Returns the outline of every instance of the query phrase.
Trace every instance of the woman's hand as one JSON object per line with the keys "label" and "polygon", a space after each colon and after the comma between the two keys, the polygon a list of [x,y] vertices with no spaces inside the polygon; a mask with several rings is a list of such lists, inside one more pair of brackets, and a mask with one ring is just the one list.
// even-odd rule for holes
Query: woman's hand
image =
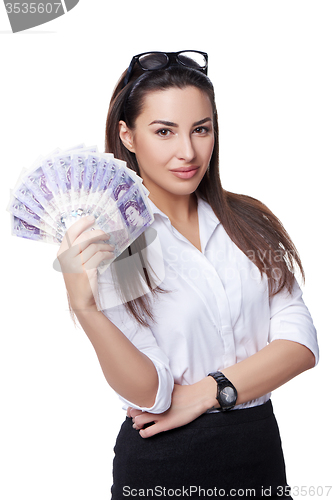
{"label": "woman's hand", "polygon": [[[185,425],[193,421],[207,410],[215,405],[218,406],[216,398],[216,381],[211,377],[207,377],[197,383],[190,385],[181,385],[175,384],[172,396],[172,402],[170,408],[165,412],[161,414],[153,414],[128,407],[127,415],[133,419],[133,428],[139,430],[141,437],[145,438],[150,437],[158,433]],[[145,425],[154,421],[153,425],[143,429]]]}
{"label": "woman's hand", "polygon": [[112,260],[114,247],[106,243],[110,236],[102,230],[87,230],[96,220],[92,217],[83,217],[72,225],[65,234],[57,255],[63,274],[71,305],[74,311],[78,309],[87,309],[96,307],[95,297],[97,292],[97,268],[102,261]]}

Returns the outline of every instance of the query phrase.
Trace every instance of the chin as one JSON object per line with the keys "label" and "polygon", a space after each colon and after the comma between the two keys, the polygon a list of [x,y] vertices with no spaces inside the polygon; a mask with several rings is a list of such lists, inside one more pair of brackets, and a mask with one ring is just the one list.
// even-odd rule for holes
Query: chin
{"label": "chin", "polygon": [[175,195],[182,196],[187,196],[193,194],[196,190],[198,186],[198,184],[193,185],[195,186],[180,186],[173,189],[167,190],[171,193]]}
{"label": "chin", "polygon": [[198,180],[194,181],[196,182],[185,182],[181,185],[177,186],[177,188],[176,189],[178,194],[183,195],[188,195],[193,193],[196,191],[200,184],[202,179]]}

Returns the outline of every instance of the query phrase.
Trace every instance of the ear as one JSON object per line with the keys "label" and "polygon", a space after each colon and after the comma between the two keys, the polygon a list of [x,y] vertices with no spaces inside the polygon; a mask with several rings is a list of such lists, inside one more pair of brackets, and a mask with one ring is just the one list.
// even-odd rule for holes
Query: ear
{"label": "ear", "polygon": [[124,121],[119,121],[119,136],[123,144],[130,152],[135,153],[135,150],[133,144],[133,134],[131,130]]}

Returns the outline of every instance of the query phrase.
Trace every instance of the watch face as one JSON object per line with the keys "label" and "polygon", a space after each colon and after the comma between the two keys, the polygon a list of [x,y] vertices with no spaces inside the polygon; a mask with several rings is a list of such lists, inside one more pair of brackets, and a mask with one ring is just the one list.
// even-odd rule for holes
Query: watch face
{"label": "watch face", "polygon": [[235,392],[233,388],[229,386],[225,386],[220,393],[220,397],[225,404],[231,404],[235,402],[235,396],[236,398]]}

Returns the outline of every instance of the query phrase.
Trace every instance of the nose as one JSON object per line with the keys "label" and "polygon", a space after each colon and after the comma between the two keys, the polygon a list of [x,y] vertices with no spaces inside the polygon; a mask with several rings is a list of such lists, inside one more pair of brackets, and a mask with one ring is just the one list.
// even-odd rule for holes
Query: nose
{"label": "nose", "polygon": [[181,134],[183,135],[179,135],[178,140],[179,139],[178,145],[177,158],[184,161],[188,162],[192,161],[195,157],[196,155],[193,143],[192,142],[192,137],[187,135],[188,134]]}

